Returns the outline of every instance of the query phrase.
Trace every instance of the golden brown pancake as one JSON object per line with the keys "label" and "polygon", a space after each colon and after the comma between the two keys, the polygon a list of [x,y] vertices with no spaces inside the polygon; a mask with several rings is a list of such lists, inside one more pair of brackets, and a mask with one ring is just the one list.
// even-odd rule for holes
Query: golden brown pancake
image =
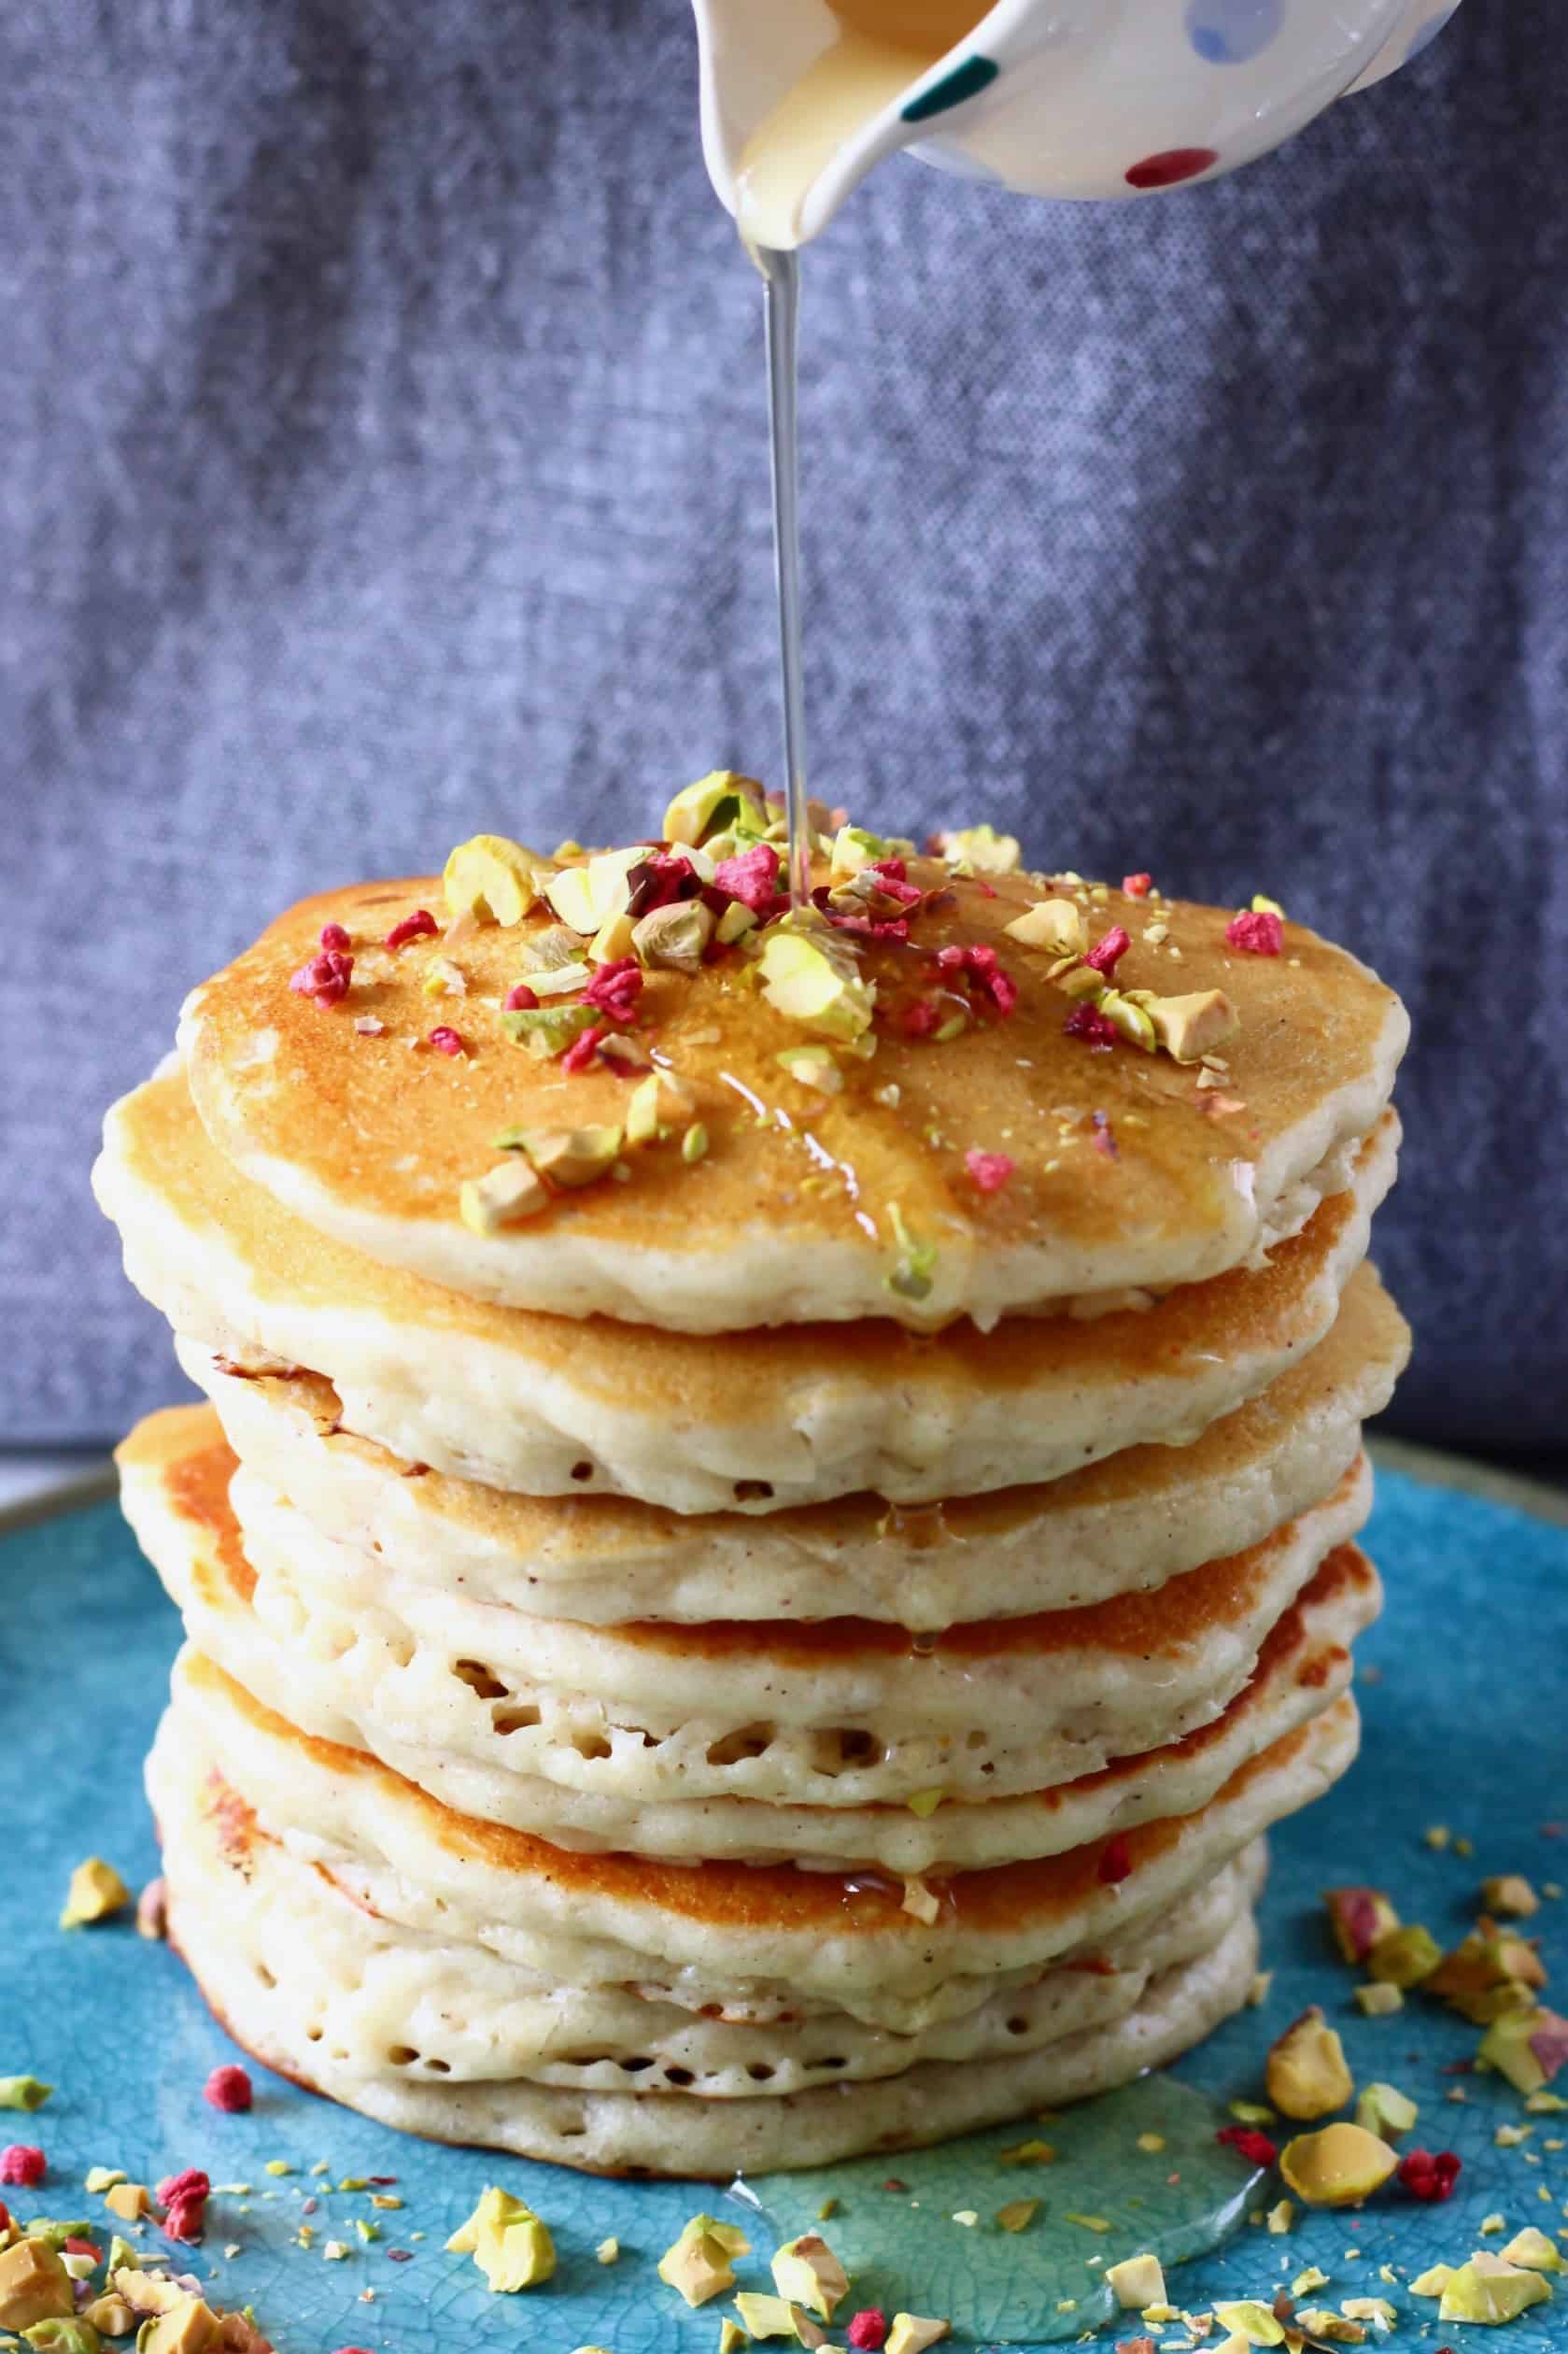
{"label": "golden brown pancake", "polygon": [[[798,1085],[776,1060],[807,1035],[742,983],[750,970],[738,951],[695,973],[651,972],[639,1007],[641,1036],[685,1083],[709,1142],[704,1158],[687,1167],[674,1143],[629,1156],[629,1180],[566,1194],[527,1224],[481,1239],[459,1221],[459,1186],[493,1165],[501,1130],[622,1121],[629,1084],[601,1067],[576,1075],[523,1053],[501,1028],[502,1000],[524,973],[519,945],[555,921],[548,914],[385,950],[396,923],[422,907],[445,921],[440,882],[430,877],[349,887],[303,901],[187,1001],[180,1045],[203,1123],[226,1156],[322,1231],[469,1294],[571,1315],[600,1312],[692,1330],[882,1314],[925,1326],[968,1309],[982,1321],[1067,1298],[1198,1281],[1243,1263],[1295,1223],[1332,1179],[1318,1173],[1384,1110],[1408,1028],[1397,998],[1352,957],[1292,924],[1280,956],[1248,955],[1227,944],[1224,910],[1058,886],[1081,902],[1093,938],[1120,923],[1132,934],[1117,985],[1173,996],[1222,988],[1242,1017],[1221,1085],[1201,1085],[1199,1070],[1124,1045],[1098,1052],[1063,1031],[1071,1004],[1047,978],[1052,957],[1007,938],[1004,926],[1048,889],[1043,877],[958,881],[914,922],[911,941],[861,943],[879,999],[874,1058],[845,1057],[841,1093],[825,1097]],[[939,989],[944,1011],[964,1000],[931,957],[952,944],[994,949],[1021,995],[1007,1019],[978,991],[965,1034],[941,1044],[904,1034],[903,1009]],[[330,922],[350,934],[357,964],[348,996],[324,1010],[289,986]],[[894,1211],[907,1231],[938,1247],[930,1291],[919,1298],[887,1286],[899,1259]],[[979,1191],[964,1159],[970,1149],[1011,1156],[1015,1174],[996,1193]],[[437,957],[460,972],[466,994],[432,999],[424,989]],[[458,1031],[467,1051],[454,1057],[420,1044],[436,1025]],[[940,865],[916,861],[911,877],[930,890],[948,883]]]}

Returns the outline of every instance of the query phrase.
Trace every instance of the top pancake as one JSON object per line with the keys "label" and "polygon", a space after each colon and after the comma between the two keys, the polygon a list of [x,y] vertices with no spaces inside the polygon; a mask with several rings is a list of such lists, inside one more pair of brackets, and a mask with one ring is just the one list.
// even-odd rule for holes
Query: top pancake
{"label": "top pancake", "polygon": [[[519,944],[554,921],[544,909],[511,928],[472,924],[459,940],[428,936],[388,954],[386,934],[416,908],[446,915],[438,878],[367,884],[304,900],[187,1001],[179,1040],[193,1098],[206,1131],[228,1158],[318,1230],[470,1297],[574,1316],[599,1313],[695,1332],[878,1315],[929,1328],[965,1312],[985,1326],[1004,1314],[1127,1289],[1192,1283],[1255,1260],[1343,1182],[1343,1153],[1383,1112],[1408,1028],[1399,1000],[1353,958],[1293,924],[1278,956],[1246,955],[1227,945],[1225,912],[1019,874],[953,881],[940,862],[912,860],[909,879],[943,896],[911,920],[910,942],[858,942],[862,973],[878,985],[874,1058],[841,1056],[842,1092],[826,1097],[792,1077],[776,1056],[810,1035],[766,1002],[740,949],[693,973],[650,971],[639,1006],[640,1035],[691,1091],[673,1138],[627,1155],[628,1178],[559,1195],[539,1216],[485,1236],[459,1217],[459,1186],[494,1166],[502,1129],[620,1122],[630,1085],[601,1065],[574,1076],[513,1043],[500,1020],[504,995],[524,975]],[[1166,996],[1222,988],[1241,1017],[1222,1085],[1198,1086],[1198,1070],[1123,1043],[1098,1049],[1063,1032],[1070,1003],[1048,979],[1052,956],[1007,938],[1005,925],[1045,895],[1075,898],[1093,941],[1119,923],[1133,935],[1116,983]],[[931,952],[973,943],[996,949],[1020,997],[1006,1019],[977,991],[974,1020],[950,1042],[906,1036],[900,1016],[913,999],[948,990]],[[348,996],[326,1009],[289,986],[330,922],[349,933],[356,965]],[[905,1248],[899,1227],[937,1252],[921,1298],[888,1287]],[[981,1193],[965,1164],[969,1149],[1009,1155],[1016,1170],[999,1191]],[[463,995],[427,995],[435,958],[459,969]],[[678,1143],[688,1120],[707,1129],[706,1156],[688,1165]],[[468,1051],[453,1057],[424,1043],[434,1025],[457,1029]]]}

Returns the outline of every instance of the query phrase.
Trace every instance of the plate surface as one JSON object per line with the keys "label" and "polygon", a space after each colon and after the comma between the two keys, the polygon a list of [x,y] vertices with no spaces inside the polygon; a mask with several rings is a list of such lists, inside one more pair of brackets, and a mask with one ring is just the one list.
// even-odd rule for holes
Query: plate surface
{"label": "plate surface", "polygon": [[[656,2280],[652,2264],[689,2215],[725,2196],[691,2187],[614,2183],[408,2140],[299,2092],[258,2068],[252,2113],[223,2118],[201,2097],[207,2070],[234,2054],[171,1952],[138,1940],[126,1921],[64,1935],[55,1925],[70,1868],[97,1851],[137,1886],[157,1869],[140,1776],[178,1624],[112,1506],[98,1504],[0,1537],[0,1810],[6,1867],[6,1936],[0,1947],[0,2076],[31,2071],[58,2089],[36,2115],[0,2118],[0,2138],[43,2145],[51,2175],[35,2198],[10,2193],[21,2214],[97,2215],[81,2177],[96,2163],[147,2181],[191,2163],[250,2192],[215,2193],[193,2268],[222,2304],[249,2304],[282,2354],[331,2354],[344,2347],[431,2354],[536,2340],[554,2354],[589,2344],[629,2354],[712,2348],[723,2303],[692,2314]],[[1504,2244],[1481,2220],[1568,2231],[1568,2117],[1533,2116],[1500,2079],[1444,2073],[1474,2053],[1478,2031],[1417,1996],[1393,2019],[1363,2021],[1325,1936],[1319,1892],[1331,1882],[1376,1884],[1446,1943],[1463,1934],[1482,1875],[1519,1870],[1539,1886],[1568,1877],[1568,1527],[1490,1496],[1385,1470],[1368,1544],[1390,1590],[1387,1616],[1361,1645],[1364,1753],[1346,1784],[1278,1835],[1263,1923],[1272,1992],[1172,2073],[1206,2101],[1259,2096],[1266,2043],[1309,2001],[1321,2002],[1342,2035],[1356,2080],[1391,2080],[1421,2106],[1413,2142],[1458,2150],[1465,2168],[1453,2200],[1434,2209],[1388,2192],[1359,2215],[1305,2215],[1283,2239],[1246,2227],[1171,2276],[1172,2299],[1188,2307],[1272,2292],[1311,2264],[1330,2276],[1305,2303],[1387,2294],[1401,2313],[1392,2348],[1467,2341],[1404,2284],[1429,2264]],[[1215,2204],[1248,2190],[1246,2168],[1208,2145],[1209,2112],[1155,2081],[1112,2109],[838,2172],[832,2238],[855,2279],[855,2301],[969,2318],[973,2334],[1024,2344],[1076,2333],[1096,2319],[1094,2263],[1133,2252],[1135,2213],[1154,2235],[1170,2205],[1157,2177],[1140,2209],[1129,2166],[1137,2131],[1166,2126],[1165,2165]],[[555,2281],[523,2300],[492,2298],[473,2264],[442,2249],[487,2181],[525,2196],[553,2227],[561,2262]],[[764,2289],[771,2239],[811,2225],[827,2185],[813,2176],[756,2185],[765,2209],[741,2285]],[[1543,2354],[1568,2342],[1568,2276],[1553,2299],[1493,2341],[1512,2354]],[[1568,1898],[1531,1921],[1555,1981],[1568,1964]],[[994,2148],[1034,2130],[1062,2152],[1051,2168],[998,2168]],[[1021,2239],[995,2229],[996,2206],[1038,2195],[1046,2211]],[[395,2211],[332,2185],[395,2175]],[[1471,1857],[1432,1850],[1422,1833],[1438,1821],[1474,1845]],[[1067,2222],[1067,2212],[1113,2215],[1108,2236]],[[1533,2129],[1522,2145],[1497,2147],[1495,2129],[1517,2122]],[[605,2269],[593,2251],[610,2234],[621,2241],[620,2262]],[[1185,2344],[1180,2326],[1163,2327],[1156,2346]],[[1132,2315],[1102,2345],[1144,2328]]]}

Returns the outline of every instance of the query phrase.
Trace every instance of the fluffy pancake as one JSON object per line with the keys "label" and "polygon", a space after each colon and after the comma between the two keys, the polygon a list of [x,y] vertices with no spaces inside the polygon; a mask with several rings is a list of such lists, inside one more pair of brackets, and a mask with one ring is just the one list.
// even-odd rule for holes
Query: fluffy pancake
{"label": "fluffy pancake", "polygon": [[[1251,1914],[1244,1911],[1209,1953],[1160,1974],[1125,2015],[1023,2053],[984,2061],[918,2063],[900,2075],[849,2091],[833,2082],[784,2096],[697,2100],[671,2093],[579,2092],[501,2077],[457,2082],[389,2062],[381,2075],[336,2059],[313,2014],[324,2010],[332,1990],[310,1953],[284,1942],[296,1965],[285,1980],[273,1970],[259,1908],[234,1905],[229,1874],[215,1879],[202,1854],[171,1850],[167,1861],[170,1932],[229,2035],[266,2065],[387,2124],[455,2144],[479,2144],[596,2173],[711,2177],[821,2165],[872,2150],[914,2147],[1109,2089],[1177,2056],[1244,2003],[1256,1964],[1257,1943]],[[285,1923],[296,1892],[306,1916],[318,1893],[297,1883],[283,1898]],[[423,2055],[400,2041],[392,2049],[417,2062]],[[361,1926],[356,1942],[369,1948],[371,1933]]]}
{"label": "fluffy pancake", "polygon": [[614,1979],[658,1986],[685,2007],[699,2007],[722,1986],[727,2006],[781,1989],[904,2033],[936,2003],[950,2013],[985,1998],[1004,1973],[1029,1973],[1153,1920],[1273,1823],[1316,1796],[1346,1769],[1357,1747],[1357,1711],[1349,1695],[1237,1769],[1200,1810],[1137,1825],[1117,1838],[1109,1860],[1105,1842],[920,1884],[936,1901],[911,1908],[908,1884],[883,1873],[714,1862],[681,1865],[629,1853],[576,1851],[446,1808],[366,1753],[303,1733],[265,1708],[213,1663],[188,1647],[175,1671],[175,1715],[284,1844],[318,1864],[360,1901],[412,1928],[470,1936],[531,1971],[565,1984]]}
{"label": "fluffy pancake", "polygon": [[177,1719],[162,1734],[149,1776],[178,1904],[227,1914],[230,1936],[254,1955],[275,1983],[268,1991],[330,2059],[352,2075],[459,2082],[516,2077],[579,2092],[687,2092],[700,2101],[784,2097],[812,2085],[875,2081],[925,2061],[959,2062],[1028,2051],[1121,2017],[1136,2005],[1151,1977],[1208,1953],[1245,1914],[1264,1872],[1261,1840],[1151,1924],[996,1992],[971,2007],[897,2035],[826,2007],[782,1999],[770,2016],[727,2016],[721,1992],[695,2010],[645,1983],[544,1978],[447,1927],[437,1933],[411,1929],[273,1837],[261,1816],[182,1736]]}
{"label": "fluffy pancake", "polygon": [[[1063,1032],[1068,1003],[1047,978],[1052,956],[1008,939],[1003,927],[1045,891],[1044,877],[954,882],[945,902],[921,911],[911,943],[860,943],[863,970],[879,990],[875,1059],[847,1064],[841,1094],[825,1097],[793,1080],[776,1059],[806,1035],[760,998],[739,951],[694,973],[654,972],[638,1009],[643,1037],[684,1081],[711,1144],[696,1169],[668,1146],[634,1155],[629,1182],[566,1195],[529,1224],[477,1236],[459,1220],[459,1187],[494,1161],[493,1138],[511,1127],[620,1121],[628,1085],[602,1068],[578,1075],[525,1055],[502,1031],[501,1003],[523,972],[521,944],[554,920],[545,914],[387,951],[380,944],[399,918],[444,903],[434,878],[364,885],[302,902],[186,1003],[179,1040],[202,1120],[224,1155],[290,1210],[339,1241],[472,1296],[565,1315],[609,1314],[696,1332],[890,1314],[926,1326],[966,1312],[980,1323],[1080,1296],[1193,1283],[1247,1264],[1301,1223],[1335,1179],[1335,1157],[1384,1111],[1408,1028],[1397,998],[1350,957],[1293,924],[1281,956],[1243,955],[1227,945],[1223,911],[1059,886],[1081,904],[1095,937],[1120,922],[1133,933],[1117,985],[1168,995],[1223,988],[1241,1014],[1220,1108],[1191,1068],[1124,1046],[1098,1053]],[[1022,994],[1010,1019],[988,1009],[947,1043],[904,1034],[901,1009],[939,986],[931,953],[950,945],[993,947]],[[349,996],[324,1011],[289,986],[329,922],[350,934],[357,961]],[[887,1289],[900,1257],[893,1212],[939,1254],[919,1300]],[[981,1194],[964,1164],[968,1149],[1008,1152],[1018,1169],[1003,1191]],[[424,988],[438,956],[461,977],[463,995],[432,1000]],[[468,1053],[413,1052],[435,1022],[459,1029]],[[949,883],[945,868],[916,861],[911,878],[928,889]],[[356,1015],[383,1024],[374,1037],[355,1030]]]}
{"label": "fluffy pancake", "polygon": [[1187,1286],[1143,1311],[1124,1310],[1087,1322],[1015,1317],[985,1335],[967,1322],[924,1337],[884,1321],[727,1334],[722,1341],[595,1318],[581,1322],[472,1300],[344,1247],[294,1216],[212,1150],[177,1073],[152,1080],[111,1110],[94,1181],[102,1205],[120,1227],[129,1275],[181,1332],[244,1365],[310,1368],[334,1383],[346,1426],[415,1462],[538,1496],[609,1490],[686,1512],[773,1509],[871,1489],[904,1503],[1053,1478],[1147,1439],[1180,1445],[1261,1390],[1327,1333],[1394,1169],[1398,1125],[1391,1112],[1359,1153],[1350,1189],[1333,1195],[1264,1268]]}
{"label": "fluffy pancake", "polygon": [[341,1402],[329,1382],[305,1372],[246,1375],[188,1341],[177,1350],[186,1373],[211,1397],[233,1450],[268,1485],[290,1497],[319,1535],[353,1548],[416,1583],[529,1612],[599,1624],[643,1617],[682,1621],[860,1616],[924,1632],[972,1618],[1071,1608],[1157,1585],[1201,1564],[1246,1550],[1331,1493],[1356,1457],[1362,1420],[1382,1411],[1408,1353],[1408,1328],[1368,1265],[1352,1276],[1331,1332],[1252,1401],[1212,1425],[1186,1450],[1150,1445],[1125,1450],[1055,1482],[903,1513],[867,1495],[770,1515],[701,1514],[685,1518],[610,1496],[535,1500],[410,1466],[341,1426]]}
{"label": "fluffy pancake", "polygon": [[[232,1460],[208,1410],[176,1410],[145,1423],[120,1451],[125,1510],[202,1650],[304,1730],[365,1749],[449,1804],[572,1847],[621,1847],[689,1860],[712,1855],[875,1862],[905,1872],[1057,1851],[1153,1816],[1203,1805],[1236,1766],[1331,1701],[1349,1679],[1349,1643],[1376,1611],[1377,1581],[1353,1548],[1324,1554],[1365,1516],[1370,1482],[1353,1473],[1334,1499],[1248,1556],[1188,1575],[1156,1595],[1036,1619],[959,1626],[925,1655],[892,1630],[862,1623],[596,1629],[521,1618],[439,1595],[410,1615],[369,1576],[354,1588],[325,1565],[302,1577],[294,1564],[309,1531],[283,1506],[288,1548],[243,1551],[226,1494]],[[552,1659],[578,1680],[552,1685]]]}

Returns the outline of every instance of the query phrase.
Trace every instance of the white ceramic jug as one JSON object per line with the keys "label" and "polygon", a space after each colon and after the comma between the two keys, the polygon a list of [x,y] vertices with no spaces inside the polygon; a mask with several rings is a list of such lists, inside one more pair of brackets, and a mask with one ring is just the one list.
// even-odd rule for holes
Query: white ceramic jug
{"label": "white ceramic jug", "polygon": [[[1123,198],[1226,172],[1279,145],[1340,96],[1378,79],[1420,51],[1455,12],[1458,0],[999,0],[989,8],[957,0],[694,0],[699,35],[703,149],[717,193],[759,244],[796,246],[816,235],[854,188],[885,156],[901,148],[942,168],[1033,194],[1068,198]],[[790,134],[791,169],[756,193],[758,149],[783,122]]]}

